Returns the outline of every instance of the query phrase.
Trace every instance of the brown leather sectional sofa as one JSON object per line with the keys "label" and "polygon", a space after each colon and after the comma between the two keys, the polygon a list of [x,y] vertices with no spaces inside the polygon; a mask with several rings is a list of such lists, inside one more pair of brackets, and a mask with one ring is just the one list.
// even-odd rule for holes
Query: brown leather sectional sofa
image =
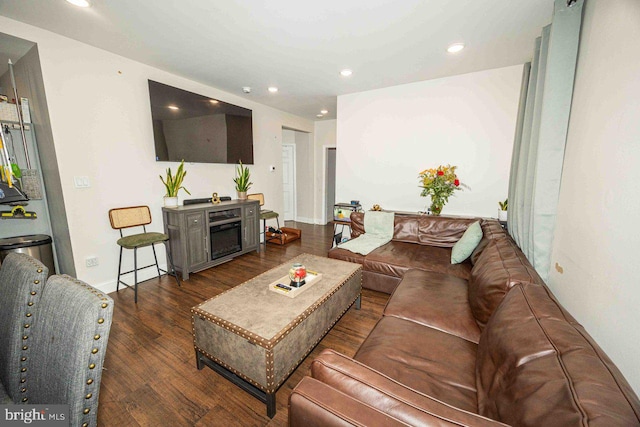
{"label": "brown leather sectional sofa", "polygon": [[[396,215],[393,241],[364,257],[336,247],[329,252],[329,257],[363,263],[363,287],[392,293],[382,317],[353,358],[326,349],[312,364],[311,373],[298,384],[290,396],[290,426],[340,426],[351,425],[374,426],[416,425],[441,426],[635,426],[640,425],[640,401],[619,371],[583,328],[557,301],[519,249],[495,220],[481,220],[484,237],[470,258],[460,265],[450,265],[451,248],[475,219]],[[364,232],[362,213],[352,215],[352,231],[354,236]]]}

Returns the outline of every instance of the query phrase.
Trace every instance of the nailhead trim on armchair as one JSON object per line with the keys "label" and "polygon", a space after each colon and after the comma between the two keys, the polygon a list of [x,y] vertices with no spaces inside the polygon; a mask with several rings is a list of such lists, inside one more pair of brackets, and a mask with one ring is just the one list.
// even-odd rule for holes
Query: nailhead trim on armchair
{"label": "nailhead trim on armchair", "polygon": [[27,402],[28,383],[27,378],[31,354],[31,336],[33,332],[33,324],[37,320],[39,304],[48,274],[48,268],[39,261],[25,254],[19,253],[9,253],[2,263],[0,270],[0,380],[14,403]]}
{"label": "nailhead trim on armchair", "polygon": [[44,290],[40,308],[39,318],[34,331],[32,347],[34,352],[31,359],[30,374],[32,386],[28,391],[29,403],[70,404],[70,425],[96,426],[97,422],[97,412],[102,370],[113,314],[113,300],[107,295],[81,281],[66,275],[50,277]]}

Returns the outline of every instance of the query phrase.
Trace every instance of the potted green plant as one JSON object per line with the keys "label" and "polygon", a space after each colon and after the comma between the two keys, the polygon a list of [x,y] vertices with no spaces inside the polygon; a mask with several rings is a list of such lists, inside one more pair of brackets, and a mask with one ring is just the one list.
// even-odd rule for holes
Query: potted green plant
{"label": "potted green plant", "polygon": [[499,207],[498,216],[499,221],[507,221],[508,202],[508,198],[503,202],[497,202],[499,203]]}
{"label": "potted green plant", "polygon": [[236,185],[235,185],[239,201],[240,200],[247,200],[247,192],[253,183],[250,180],[250,172],[248,168],[243,165],[241,161],[239,161],[239,164],[236,169],[236,174],[237,176],[233,179]]}
{"label": "potted green plant", "polygon": [[174,176],[172,173],[171,168],[167,168],[166,179],[160,175],[161,180],[165,186],[166,190],[166,194],[164,198],[164,207],[174,207],[178,206],[178,198],[177,196],[180,189],[182,189],[190,195],[191,194],[182,184],[187,173],[184,169],[184,160],[182,160]]}

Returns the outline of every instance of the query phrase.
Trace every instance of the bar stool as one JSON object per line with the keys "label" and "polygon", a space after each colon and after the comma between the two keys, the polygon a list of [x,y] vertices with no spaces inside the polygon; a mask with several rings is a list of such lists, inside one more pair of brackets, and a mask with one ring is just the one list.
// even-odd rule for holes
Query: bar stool
{"label": "bar stool", "polygon": [[279,222],[279,214],[271,210],[263,210],[262,207],[264,204],[264,197],[263,193],[255,193],[253,194],[248,194],[247,197],[248,199],[257,200],[259,201],[260,209],[260,218],[263,222],[263,225],[261,234],[264,234],[264,238],[265,252],[266,250],[267,239],[266,230],[266,221],[269,219],[276,219],[277,223],[278,229],[280,229]]}
{"label": "bar stool", "polygon": [[[177,284],[181,287],[181,284],[174,266],[169,248],[166,250],[168,260],[171,267],[172,274],[165,270],[160,269],[158,263],[154,245],[158,243],[164,243],[168,242],[169,236],[163,233],[153,232],[147,232],[145,226],[151,223],[151,214],[148,206],[136,206],[111,209],[109,213],[110,222],[113,229],[119,230],[121,238],[116,242],[120,247],[120,251],[117,284],[117,291],[119,291],[119,285],[122,284],[130,288],[134,287],[134,302],[137,303],[137,290],[138,286],[137,271],[143,269],[155,266],[158,272],[158,279],[161,275],[161,272],[174,276]],[[137,249],[148,246],[152,247],[155,263],[142,267],[137,267]],[[132,249],[134,252],[134,269],[126,272],[121,272],[122,257],[123,249]],[[136,227],[143,227],[143,233],[134,234],[126,236],[123,235],[122,229]],[[134,272],[134,285],[132,286],[126,283],[120,279],[122,275]]]}

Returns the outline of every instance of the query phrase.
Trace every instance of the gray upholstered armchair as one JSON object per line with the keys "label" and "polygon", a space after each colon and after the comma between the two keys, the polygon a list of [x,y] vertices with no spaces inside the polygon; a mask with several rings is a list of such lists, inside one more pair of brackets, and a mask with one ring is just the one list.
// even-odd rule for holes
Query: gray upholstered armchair
{"label": "gray upholstered armchair", "polygon": [[[17,378],[8,376],[6,390],[13,403],[69,404],[70,408],[69,419],[71,426],[95,426],[97,422],[97,411],[102,369],[113,313],[113,300],[107,295],[81,281],[66,275],[50,277],[43,289],[35,291],[26,290],[31,297],[41,294],[40,300],[30,306],[26,301],[27,311],[21,315],[20,310],[14,310],[16,318],[22,321],[27,318],[31,323],[22,325],[30,333],[17,337],[21,342],[14,352],[0,358],[3,364],[1,381],[5,383],[3,357],[20,361]],[[4,293],[6,287],[20,287],[23,280],[40,283],[45,279],[14,272],[15,267],[21,271],[28,261],[21,260],[16,264],[7,264],[8,255],[0,271],[0,293]],[[4,313],[7,302],[2,297],[0,313]],[[41,273],[46,278],[47,271],[43,269]],[[26,335],[28,344],[23,343]],[[0,343],[6,342],[2,336]],[[4,345],[0,352],[5,352]],[[6,273],[5,268],[11,269]]]}
{"label": "gray upholstered armchair", "polygon": [[37,319],[37,312],[48,273],[48,268],[39,261],[25,254],[17,253],[9,253],[2,263],[0,271],[0,403],[18,403],[27,400],[22,390],[26,386],[25,369],[33,350],[30,346],[32,341],[31,336],[33,322]]}

